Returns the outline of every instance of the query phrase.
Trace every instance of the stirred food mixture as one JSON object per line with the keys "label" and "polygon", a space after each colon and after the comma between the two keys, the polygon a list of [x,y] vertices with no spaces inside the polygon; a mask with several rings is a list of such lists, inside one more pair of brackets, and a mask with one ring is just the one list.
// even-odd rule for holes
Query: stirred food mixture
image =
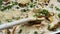
{"label": "stirred food mixture", "polygon": [[[36,20],[34,21],[30,21],[25,24],[22,24],[14,26],[11,28],[7,28],[9,29],[2,30],[3,34],[50,34],[55,31],[58,31],[60,27],[60,0],[0,0],[0,24],[13,22],[14,21],[26,18],[36,18]],[[42,20],[37,20],[40,19]]]}

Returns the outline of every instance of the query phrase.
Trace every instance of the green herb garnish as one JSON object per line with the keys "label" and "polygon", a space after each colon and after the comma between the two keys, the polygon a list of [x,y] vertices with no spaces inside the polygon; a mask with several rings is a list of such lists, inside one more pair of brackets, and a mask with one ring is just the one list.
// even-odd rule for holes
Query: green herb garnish
{"label": "green herb garnish", "polygon": [[34,2],[34,4],[37,4],[37,2]]}
{"label": "green herb garnish", "polygon": [[37,30],[36,32],[35,30],[34,34],[38,34]]}
{"label": "green herb garnish", "polygon": [[1,25],[1,21],[0,19],[0,23]]}
{"label": "green herb garnish", "polygon": [[40,13],[36,13],[34,16],[34,17],[41,16],[41,14]]}
{"label": "green herb garnish", "polygon": [[4,0],[0,0],[0,7],[2,5],[2,1]]}
{"label": "green herb garnish", "polygon": [[58,14],[59,19],[60,18],[60,14]]}
{"label": "green herb garnish", "polygon": [[28,11],[28,9],[24,8],[26,9],[21,10],[24,12]]}
{"label": "green herb garnish", "polygon": [[56,0],[59,2],[60,2],[60,0]]}
{"label": "green herb garnish", "polygon": [[2,7],[2,1],[4,0],[0,0],[0,11]]}
{"label": "green herb garnish", "polygon": [[13,17],[14,20],[19,20],[21,18],[19,17]]}
{"label": "green herb garnish", "polygon": [[31,9],[32,8],[35,6],[32,2],[30,5]]}
{"label": "green herb garnish", "polygon": [[25,8],[20,11],[24,12],[29,11],[29,9],[27,8]]}
{"label": "green herb garnish", "polygon": [[12,19],[8,19],[5,21],[9,22],[12,22]]}
{"label": "green herb garnish", "polygon": [[4,10],[12,8],[13,5],[8,5],[10,6],[5,7],[2,9],[1,10],[1,11],[5,11]]}
{"label": "green herb garnish", "polygon": [[20,18],[21,17],[16,17],[15,20],[19,20]]}
{"label": "green herb garnish", "polygon": [[18,9],[19,9],[19,7],[15,7]]}
{"label": "green herb garnish", "polygon": [[33,0],[29,0],[32,2],[33,2]]}
{"label": "green herb garnish", "polygon": [[39,0],[34,0],[37,1]]}
{"label": "green herb garnish", "polygon": [[41,13],[46,16],[49,14],[48,10],[44,9],[43,9]]}
{"label": "green herb garnish", "polygon": [[57,11],[60,11],[60,10],[57,6],[55,7]]}
{"label": "green herb garnish", "polygon": [[13,6],[19,4],[16,2],[12,2],[12,5],[9,5],[5,7],[2,9],[0,10],[3,11],[7,9],[11,9]]}
{"label": "green herb garnish", "polygon": [[41,10],[38,9],[37,13],[33,16],[39,17],[37,16],[48,16],[49,14],[48,10],[44,9],[43,10],[39,9]]}
{"label": "green herb garnish", "polygon": [[19,33],[23,32],[22,31],[22,29],[20,29]]}

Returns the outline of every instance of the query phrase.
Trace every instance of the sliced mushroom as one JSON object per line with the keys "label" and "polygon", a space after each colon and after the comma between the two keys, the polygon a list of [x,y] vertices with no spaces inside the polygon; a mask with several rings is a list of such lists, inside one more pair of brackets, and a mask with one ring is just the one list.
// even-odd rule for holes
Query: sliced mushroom
{"label": "sliced mushroom", "polygon": [[58,24],[53,24],[55,25],[51,27],[51,24],[48,29],[51,31],[53,31],[58,27],[60,26],[60,22],[56,23]]}
{"label": "sliced mushroom", "polygon": [[40,4],[42,5],[48,5],[48,4],[50,0],[38,0],[43,3]]}
{"label": "sliced mushroom", "polygon": [[26,4],[27,4],[31,1],[29,0],[18,0],[16,1],[20,4],[18,5],[22,7],[26,6]]}
{"label": "sliced mushroom", "polygon": [[29,4],[30,0],[17,0],[19,4],[20,7],[23,7]]}
{"label": "sliced mushroom", "polygon": [[22,4],[26,4],[30,2],[30,0],[17,0],[17,2]]}
{"label": "sliced mushroom", "polygon": [[19,3],[20,8],[21,7],[25,7],[26,5],[27,4],[23,4]]}
{"label": "sliced mushroom", "polygon": [[8,2],[10,0],[3,0],[4,2]]}
{"label": "sliced mushroom", "polygon": [[4,31],[3,29],[3,34],[11,34],[9,30],[10,29],[5,29]]}

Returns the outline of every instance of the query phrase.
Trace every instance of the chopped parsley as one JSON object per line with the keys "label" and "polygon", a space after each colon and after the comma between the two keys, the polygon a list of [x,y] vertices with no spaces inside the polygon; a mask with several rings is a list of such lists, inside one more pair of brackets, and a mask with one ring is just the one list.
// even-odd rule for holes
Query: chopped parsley
{"label": "chopped parsley", "polygon": [[34,4],[37,4],[37,2],[34,2]]}
{"label": "chopped parsley", "polygon": [[60,2],[60,0],[56,0],[59,2]]}
{"label": "chopped parsley", "polygon": [[4,0],[0,0],[0,5],[2,5],[2,1]]}
{"label": "chopped parsley", "polygon": [[0,23],[1,25],[1,21],[0,19]]}
{"label": "chopped parsley", "polygon": [[35,30],[34,34],[38,34],[37,30],[36,32]]}
{"label": "chopped parsley", "polygon": [[23,12],[26,12],[28,10],[24,9],[23,8]]}
{"label": "chopped parsley", "polygon": [[38,17],[39,16],[48,16],[49,13],[48,10],[44,9],[42,10],[38,10],[38,11],[34,16]]}
{"label": "chopped parsley", "polygon": [[29,9],[27,8],[25,8],[20,11],[24,12],[29,11]]}
{"label": "chopped parsley", "polygon": [[32,2],[33,2],[33,0],[29,0]]}
{"label": "chopped parsley", "polygon": [[3,0],[0,0],[0,9],[1,11],[2,3]]}
{"label": "chopped parsley", "polygon": [[18,20],[21,18],[19,17],[14,18],[17,20]]}
{"label": "chopped parsley", "polygon": [[58,14],[59,19],[60,18],[60,14]]}
{"label": "chopped parsley", "polygon": [[50,23],[48,26],[48,29],[50,29]]}
{"label": "chopped parsley", "polygon": [[57,6],[55,7],[57,11],[60,11],[60,10]]}
{"label": "chopped parsley", "polygon": [[47,16],[49,14],[48,10],[44,9],[43,9],[41,13],[45,16]]}
{"label": "chopped parsley", "polygon": [[22,29],[20,29],[19,33],[23,32],[22,31]]}
{"label": "chopped parsley", "polygon": [[39,0],[34,0],[37,1]]}
{"label": "chopped parsley", "polygon": [[29,9],[24,8],[26,9],[21,10],[24,12],[25,12]]}
{"label": "chopped parsley", "polygon": [[12,22],[12,19],[8,19],[5,21],[9,22]]}
{"label": "chopped parsley", "polygon": [[30,5],[30,8],[33,8],[35,6],[32,2]]}
{"label": "chopped parsley", "polygon": [[13,17],[14,20],[19,20],[21,18],[19,17]]}
{"label": "chopped parsley", "polygon": [[4,0],[0,0],[0,7],[2,5],[2,1]]}
{"label": "chopped parsley", "polygon": [[34,15],[34,17],[41,16],[41,14],[37,13]]}
{"label": "chopped parsley", "polygon": [[2,10],[1,8],[1,11],[5,11],[4,10],[12,8],[13,6],[19,4],[16,2],[12,2],[12,5],[9,5],[5,7],[4,6]]}
{"label": "chopped parsley", "polygon": [[16,7],[16,9],[19,9],[19,7]]}
{"label": "chopped parsley", "polygon": [[5,11],[4,10],[12,8],[13,5],[8,5],[10,6],[5,7],[2,9],[1,10],[1,11]]}

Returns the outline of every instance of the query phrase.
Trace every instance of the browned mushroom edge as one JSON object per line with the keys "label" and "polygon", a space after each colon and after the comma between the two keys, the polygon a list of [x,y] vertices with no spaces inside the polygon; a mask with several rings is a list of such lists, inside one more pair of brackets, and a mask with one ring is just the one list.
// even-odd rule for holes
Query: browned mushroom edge
{"label": "browned mushroom edge", "polygon": [[51,29],[49,25],[48,27],[48,30],[53,31],[54,31],[60,26],[60,22],[56,23],[58,24],[55,24]]}

